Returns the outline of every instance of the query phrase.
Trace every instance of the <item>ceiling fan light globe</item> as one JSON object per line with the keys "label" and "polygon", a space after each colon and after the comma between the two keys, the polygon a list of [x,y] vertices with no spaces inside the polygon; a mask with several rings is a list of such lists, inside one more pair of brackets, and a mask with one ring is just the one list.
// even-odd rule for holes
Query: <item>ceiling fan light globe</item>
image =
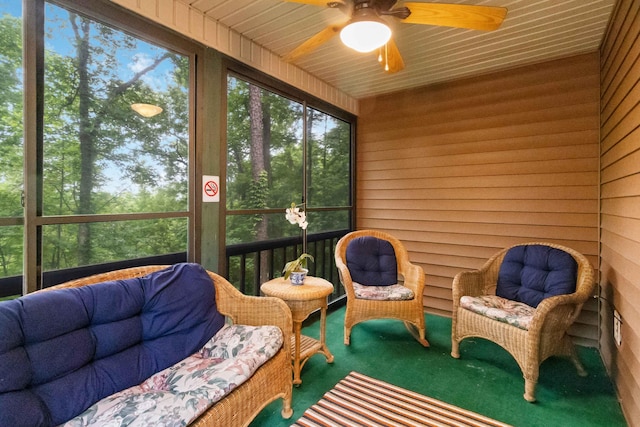
{"label": "ceiling fan light globe", "polygon": [[387,43],[391,36],[391,31],[389,27],[380,21],[359,20],[350,23],[340,31],[340,37],[343,43],[348,47],[362,53],[367,53],[379,48]]}

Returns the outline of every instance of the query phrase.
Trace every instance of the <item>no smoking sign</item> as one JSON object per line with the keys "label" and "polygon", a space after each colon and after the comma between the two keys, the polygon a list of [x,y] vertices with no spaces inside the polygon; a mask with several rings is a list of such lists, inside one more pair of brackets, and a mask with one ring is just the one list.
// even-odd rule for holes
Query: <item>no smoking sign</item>
{"label": "no smoking sign", "polygon": [[203,202],[219,202],[220,198],[219,176],[213,176],[203,175]]}

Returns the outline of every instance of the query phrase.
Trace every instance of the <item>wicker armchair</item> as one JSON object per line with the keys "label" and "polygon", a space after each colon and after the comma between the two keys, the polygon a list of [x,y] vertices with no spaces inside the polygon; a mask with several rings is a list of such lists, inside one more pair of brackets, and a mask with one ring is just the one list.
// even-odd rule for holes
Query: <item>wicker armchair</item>
{"label": "wicker armchair", "polygon": [[[429,344],[425,337],[426,330],[422,300],[425,281],[425,274],[421,267],[410,263],[406,249],[398,239],[386,233],[372,230],[361,230],[349,233],[339,240],[335,249],[335,260],[338,271],[347,296],[344,330],[344,344],[349,346],[351,329],[355,325],[363,321],[380,318],[390,318],[402,320],[409,331],[418,341],[422,345],[428,348]],[[397,271],[396,278],[402,277],[404,281],[399,283],[413,292],[413,298],[406,300],[383,300],[365,299],[356,297],[351,273],[347,265],[347,248],[353,240],[363,236],[368,236],[387,241],[392,245],[397,263]]]}
{"label": "wicker armchair", "polygon": [[[593,268],[585,256],[572,249],[555,244],[538,242],[512,246],[500,251],[488,260],[480,270],[460,272],[453,279],[452,357],[460,358],[459,345],[460,341],[468,337],[480,337],[494,342],[501,346],[514,357],[523,373],[525,384],[524,399],[530,402],[535,402],[535,389],[538,379],[540,364],[551,356],[566,356],[571,359],[580,376],[585,376],[586,372],[578,357],[571,339],[567,334],[568,329],[578,316],[584,303],[591,297],[595,286]],[[466,296],[476,297],[486,295],[495,295],[498,277],[503,260],[510,249],[526,245],[542,245],[561,250],[569,254],[577,262],[576,287],[574,293],[552,296],[543,299],[533,311],[527,330],[498,320],[493,319],[464,308],[460,304],[461,297]]]}
{"label": "wicker armchair", "polygon": [[[202,415],[191,423],[192,427],[226,426],[233,427],[247,426],[264,407],[279,398],[284,399],[281,413],[283,418],[290,418],[293,412],[291,407],[292,397],[291,335],[292,327],[291,309],[279,298],[246,296],[240,292],[224,278],[213,272],[207,271],[213,282],[216,289],[216,305],[219,312],[226,316],[235,324],[252,325],[277,325],[284,334],[283,346],[278,353],[258,369],[252,377],[205,411]],[[144,276],[155,271],[169,267],[165,265],[150,266],[129,268],[95,275],[71,281],[39,291],[44,292],[55,289],[77,287],[108,281],[125,279]]]}

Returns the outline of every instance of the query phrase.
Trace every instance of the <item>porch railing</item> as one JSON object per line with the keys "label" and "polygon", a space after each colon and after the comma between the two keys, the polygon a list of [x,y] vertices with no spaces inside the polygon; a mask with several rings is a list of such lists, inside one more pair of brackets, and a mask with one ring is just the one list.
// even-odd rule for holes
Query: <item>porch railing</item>
{"label": "porch railing", "polygon": [[[228,280],[239,288],[244,294],[260,296],[260,285],[273,278],[282,276],[281,271],[285,263],[298,257],[302,252],[302,241],[300,237],[293,237],[253,243],[230,245],[226,248]],[[309,275],[321,277],[330,282],[334,285],[334,292],[328,299],[330,303],[342,297],[345,293],[340,284],[334,258],[334,253],[336,242],[350,230],[348,229],[307,235],[307,252],[314,257],[314,262],[308,262]]]}
{"label": "porch railing", "polygon": [[[71,268],[47,271],[42,274],[42,287],[45,288],[68,281],[88,276],[126,268],[150,265],[168,265],[177,263],[186,262],[186,252],[175,253],[111,262]],[[19,296],[22,292],[22,275],[0,278],[0,298],[15,296]]]}
{"label": "porch railing", "polygon": [[[301,237],[294,237],[254,243],[231,245],[226,247],[227,279],[246,295],[260,296],[260,284],[270,279],[281,276],[281,270],[286,262],[298,257],[302,251]],[[350,230],[340,230],[324,233],[309,234],[307,238],[308,246],[307,251],[314,257],[314,261],[308,264],[310,275],[324,278],[334,285],[334,293],[329,296],[329,303],[338,300],[344,295],[335,266],[334,251],[336,242]],[[43,288],[70,280],[91,275],[134,266],[177,263],[186,261],[186,253],[177,253],[151,257],[45,272],[43,276]],[[22,276],[0,278],[0,298],[18,295],[22,293]]]}

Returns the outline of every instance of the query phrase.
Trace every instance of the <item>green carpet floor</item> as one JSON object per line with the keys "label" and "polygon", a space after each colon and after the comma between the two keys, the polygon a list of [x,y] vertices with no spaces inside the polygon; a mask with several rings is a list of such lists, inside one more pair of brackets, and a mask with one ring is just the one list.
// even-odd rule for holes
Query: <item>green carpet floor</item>
{"label": "green carpet floor", "polygon": [[[461,343],[461,358],[456,360],[450,356],[450,339],[451,319],[426,314],[427,337],[432,347],[424,348],[413,339],[400,321],[388,320],[375,320],[362,323],[353,327],[350,347],[343,344],[344,307],[329,314],[327,322],[327,343],[336,360],[329,365],[321,354],[314,355],[305,365],[302,372],[302,384],[293,388],[293,417],[287,421],[280,416],[281,399],[266,407],[249,426],[288,426],[301,416],[303,412],[352,370],[484,415],[517,427],[552,427],[627,426],[618,401],[597,349],[578,347],[579,354],[589,374],[587,378],[579,377],[570,361],[560,358],[552,358],[542,363],[536,395],[538,401],[532,404],[523,400],[524,382],[515,360],[499,346],[482,339],[467,339]],[[304,334],[318,338],[318,321],[302,329]]]}

